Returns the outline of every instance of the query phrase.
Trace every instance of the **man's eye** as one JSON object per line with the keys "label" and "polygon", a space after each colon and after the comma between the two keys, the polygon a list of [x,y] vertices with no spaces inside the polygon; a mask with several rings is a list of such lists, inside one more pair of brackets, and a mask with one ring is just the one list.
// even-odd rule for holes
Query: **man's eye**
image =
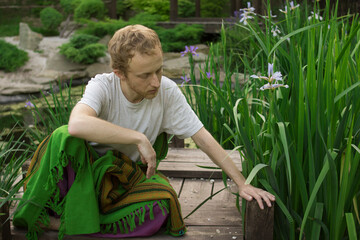
{"label": "man's eye", "polygon": [[140,78],[146,79],[147,78],[151,75],[149,74],[143,74],[139,76],[141,77]]}

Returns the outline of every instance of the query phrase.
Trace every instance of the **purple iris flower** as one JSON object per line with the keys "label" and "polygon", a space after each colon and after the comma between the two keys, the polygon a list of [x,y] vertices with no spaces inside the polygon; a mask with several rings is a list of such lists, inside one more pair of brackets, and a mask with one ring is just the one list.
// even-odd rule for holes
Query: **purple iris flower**
{"label": "purple iris flower", "polygon": [[27,101],[25,105],[25,108],[34,108],[35,107],[33,103],[31,101]]}
{"label": "purple iris flower", "polygon": [[185,49],[182,53],[181,51],[182,55],[181,54],[182,58],[184,55],[189,53],[193,55],[194,56],[198,56],[200,55],[196,53],[196,50],[199,48],[194,46],[187,47],[189,46],[185,46]]}
{"label": "purple iris flower", "polygon": [[187,84],[191,79],[186,76],[181,76],[181,78],[183,81],[181,85],[182,88],[186,82]]}

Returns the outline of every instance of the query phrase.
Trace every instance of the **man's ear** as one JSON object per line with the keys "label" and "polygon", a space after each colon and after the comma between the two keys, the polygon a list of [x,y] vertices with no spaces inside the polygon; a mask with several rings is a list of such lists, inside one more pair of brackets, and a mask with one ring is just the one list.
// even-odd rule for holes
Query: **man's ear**
{"label": "man's ear", "polygon": [[124,72],[116,69],[113,69],[113,71],[115,74],[117,76],[121,79],[125,79],[125,74],[123,73]]}

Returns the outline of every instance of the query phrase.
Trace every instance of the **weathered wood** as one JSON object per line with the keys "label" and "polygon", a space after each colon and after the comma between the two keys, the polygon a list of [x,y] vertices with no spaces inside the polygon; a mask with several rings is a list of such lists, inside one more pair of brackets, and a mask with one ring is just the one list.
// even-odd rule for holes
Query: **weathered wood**
{"label": "weathered wood", "polygon": [[[230,226],[188,226],[187,232],[180,240],[206,240],[211,239],[222,240],[235,239],[239,240],[243,239],[243,235],[241,231],[238,230],[238,227]],[[163,231],[158,233],[151,237],[145,238],[131,238],[131,240],[142,240],[146,239],[161,240],[174,240],[174,237],[166,234],[165,235]],[[39,238],[39,240],[58,240],[57,231],[45,231]],[[25,240],[25,236],[26,232],[24,229],[13,229],[14,234],[13,236],[13,240]],[[90,240],[99,239],[94,237],[82,236],[69,236],[65,235],[64,240],[69,240],[73,239],[80,240]],[[108,237],[103,239],[109,239]]]}
{"label": "weathered wood", "polygon": [[[223,190],[222,192],[214,196],[206,202],[184,221],[187,225],[196,226],[238,226],[238,231],[241,232],[241,214],[237,211],[235,202],[236,198],[229,190]],[[217,191],[223,188],[224,184],[220,180],[214,181],[194,179],[185,179],[182,191],[179,198],[182,208],[183,217],[186,217],[190,213],[204,201]]]}
{"label": "weathered wood", "polygon": [[201,1],[199,0],[195,0],[195,17],[200,17],[201,15]]}
{"label": "weathered wood", "polygon": [[[171,139],[171,140],[169,144],[169,148],[184,148],[185,144],[184,143],[184,139],[181,139],[175,136]],[[169,135],[168,138],[169,140]]]}
{"label": "weathered wood", "polygon": [[176,0],[170,0],[170,21],[176,21],[176,20],[178,16],[178,1]]}
{"label": "weathered wood", "polygon": [[247,240],[272,240],[273,238],[274,212],[274,206],[268,208],[264,201],[264,210],[261,210],[258,205],[257,201],[254,200],[246,203],[245,221],[244,219],[245,228],[244,239]]}
{"label": "weathered wood", "polygon": [[[209,169],[198,167],[200,166],[217,167],[210,159],[205,153],[198,149],[169,149],[168,155],[159,165],[158,170],[168,176],[174,177],[197,178],[213,178],[215,179],[222,178],[222,171],[219,169]],[[240,172],[241,170],[241,158],[239,152],[227,150],[229,157],[233,160]],[[228,159],[223,160],[228,162]]]}
{"label": "weathered wood", "polygon": [[12,239],[11,236],[10,221],[8,220],[9,216],[9,202],[6,202],[0,209],[0,213],[1,213],[0,217],[1,231],[1,239],[7,240],[11,240]]}

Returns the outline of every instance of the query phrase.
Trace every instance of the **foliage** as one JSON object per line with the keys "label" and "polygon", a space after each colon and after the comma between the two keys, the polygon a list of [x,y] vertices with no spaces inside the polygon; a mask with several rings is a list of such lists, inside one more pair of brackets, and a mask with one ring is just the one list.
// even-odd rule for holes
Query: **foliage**
{"label": "foliage", "polygon": [[[24,180],[25,179],[19,180],[23,174],[22,170],[22,166],[24,162],[28,159],[30,155],[28,150],[24,150],[24,143],[21,141],[15,140],[14,135],[11,133],[8,137],[7,142],[0,143],[0,208],[5,204],[13,201],[18,199],[16,195],[23,184]],[[20,156],[16,156],[15,153],[20,153]],[[21,139],[24,134],[19,138]]]}
{"label": "foliage", "polygon": [[171,29],[167,29],[160,27],[156,26],[156,22],[160,20],[161,17],[158,15],[152,15],[148,13],[140,13],[135,16],[128,21],[108,19],[101,21],[97,22],[89,21],[86,27],[77,31],[77,33],[87,34],[94,35],[98,37],[102,37],[106,35],[112,35],[119,29],[128,25],[135,24],[141,24],[150,28],[157,32],[161,41],[164,52],[175,51],[182,50],[184,45],[196,44],[200,42],[202,35],[204,31],[202,25],[192,24],[193,25],[180,24],[175,27]]}
{"label": "foliage", "polygon": [[174,28],[170,29],[158,29],[157,32],[162,43],[162,47],[164,52],[179,51],[183,49],[184,45],[198,44],[204,31],[202,25],[194,24],[190,25],[182,24],[177,24]]}
{"label": "foliage", "polygon": [[170,1],[166,0],[130,0],[131,3],[134,9],[135,10],[139,12],[143,11],[150,14],[154,14],[162,16],[163,20],[168,20],[169,18],[170,5]]}
{"label": "foliage", "polygon": [[40,13],[40,17],[43,27],[48,30],[53,29],[57,29],[60,25],[63,19],[63,17],[61,13],[55,9],[51,7],[45,7]]}
{"label": "foliage", "polygon": [[116,1],[116,5],[117,15],[119,16],[123,16],[127,10],[131,8],[132,7],[131,0],[118,0]]}
{"label": "foliage", "polygon": [[5,12],[4,9],[0,9],[0,37],[9,36],[15,36],[19,34],[19,24],[21,21],[21,17],[17,15],[9,15],[9,13]]}
{"label": "foliage", "polygon": [[105,56],[106,47],[102,44],[98,43],[99,38],[91,35],[83,34],[79,34],[72,36],[69,43],[66,43],[60,46],[60,53],[64,55],[69,59],[74,62],[78,63],[89,64],[96,62],[99,57]]}
{"label": "foliage", "polygon": [[27,62],[29,58],[28,57],[28,53],[18,48],[14,45],[6,42],[4,40],[0,40],[0,69],[4,70],[7,72],[11,72],[16,70]]}
{"label": "foliage", "polygon": [[202,0],[201,3],[201,17],[225,17],[229,14],[226,8],[224,8],[228,3],[230,1],[224,0]]}
{"label": "foliage", "polygon": [[[359,210],[360,176],[360,78],[360,25],[358,16],[337,17],[336,8],[330,13],[329,0],[320,17],[310,13],[307,5],[302,12],[296,4],[292,7],[287,3],[288,12],[282,13],[285,19],[276,23],[269,15],[271,6],[268,1],[268,12],[267,17],[253,15],[246,24],[240,23],[236,26],[249,32],[249,49],[257,54],[248,56],[245,52],[242,58],[246,83],[243,88],[236,82],[230,81],[235,74],[231,65],[232,51],[227,51],[226,32],[223,28],[221,46],[212,46],[207,62],[201,68],[200,78],[196,79],[193,70],[190,75],[193,86],[187,86],[184,90],[189,101],[204,123],[222,144],[231,142],[233,148],[238,148],[244,157],[243,173],[253,185],[264,188],[276,195],[275,222],[274,229],[275,239],[345,239],[356,236],[359,232],[360,226]],[[267,73],[270,62],[290,87],[261,91],[266,85],[263,79],[272,76],[271,72]],[[224,83],[220,82],[220,67],[225,71]],[[316,3],[310,11],[319,12]],[[274,34],[275,27],[279,27],[280,33]],[[250,174],[253,169],[258,171],[256,175]],[[258,79],[259,75],[266,76]]]}
{"label": "foliage", "polygon": [[33,119],[33,124],[25,124],[24,122],[22,127],[27,131],[27,135],[30,139],[31,143],[28,147],[32,152],[36,150],[37,145],[46,137],[51,134],[54,130],[63,125],[67,124],[71,113],[71,111],[79,99],[82,95],[83,91],[83,87],[78,94],[74,91],[72,87],[71,81],[70,84],[62,86],[59,82],[58,91],[52,87],[49,92],[41,92],[42,98],[34,99],[30,102],[32,106],[29,110],[31,111]]}
{"label": "foliage", "polygon": [[74,14],[74,18],[78,21],[82,20],[83,19],[88,19],[95,18],[100,20],[104,18],[106,9],[104,4],[102,0],[82,0],[80,4],[76,7]]}
{"label": "foliage", "polygon": [[190,17],[194,17],[195,15],[195,3],[193,1],[187,0],[182,0],[178,1],[178,16],[181,17],[185,17],[183,18]]}
{"label": "foliage", "polygon": [[66,15],[69,15],[74,14],[75,9],[80,5],[81,1],[82,0],[60,0],[60,5]]}

